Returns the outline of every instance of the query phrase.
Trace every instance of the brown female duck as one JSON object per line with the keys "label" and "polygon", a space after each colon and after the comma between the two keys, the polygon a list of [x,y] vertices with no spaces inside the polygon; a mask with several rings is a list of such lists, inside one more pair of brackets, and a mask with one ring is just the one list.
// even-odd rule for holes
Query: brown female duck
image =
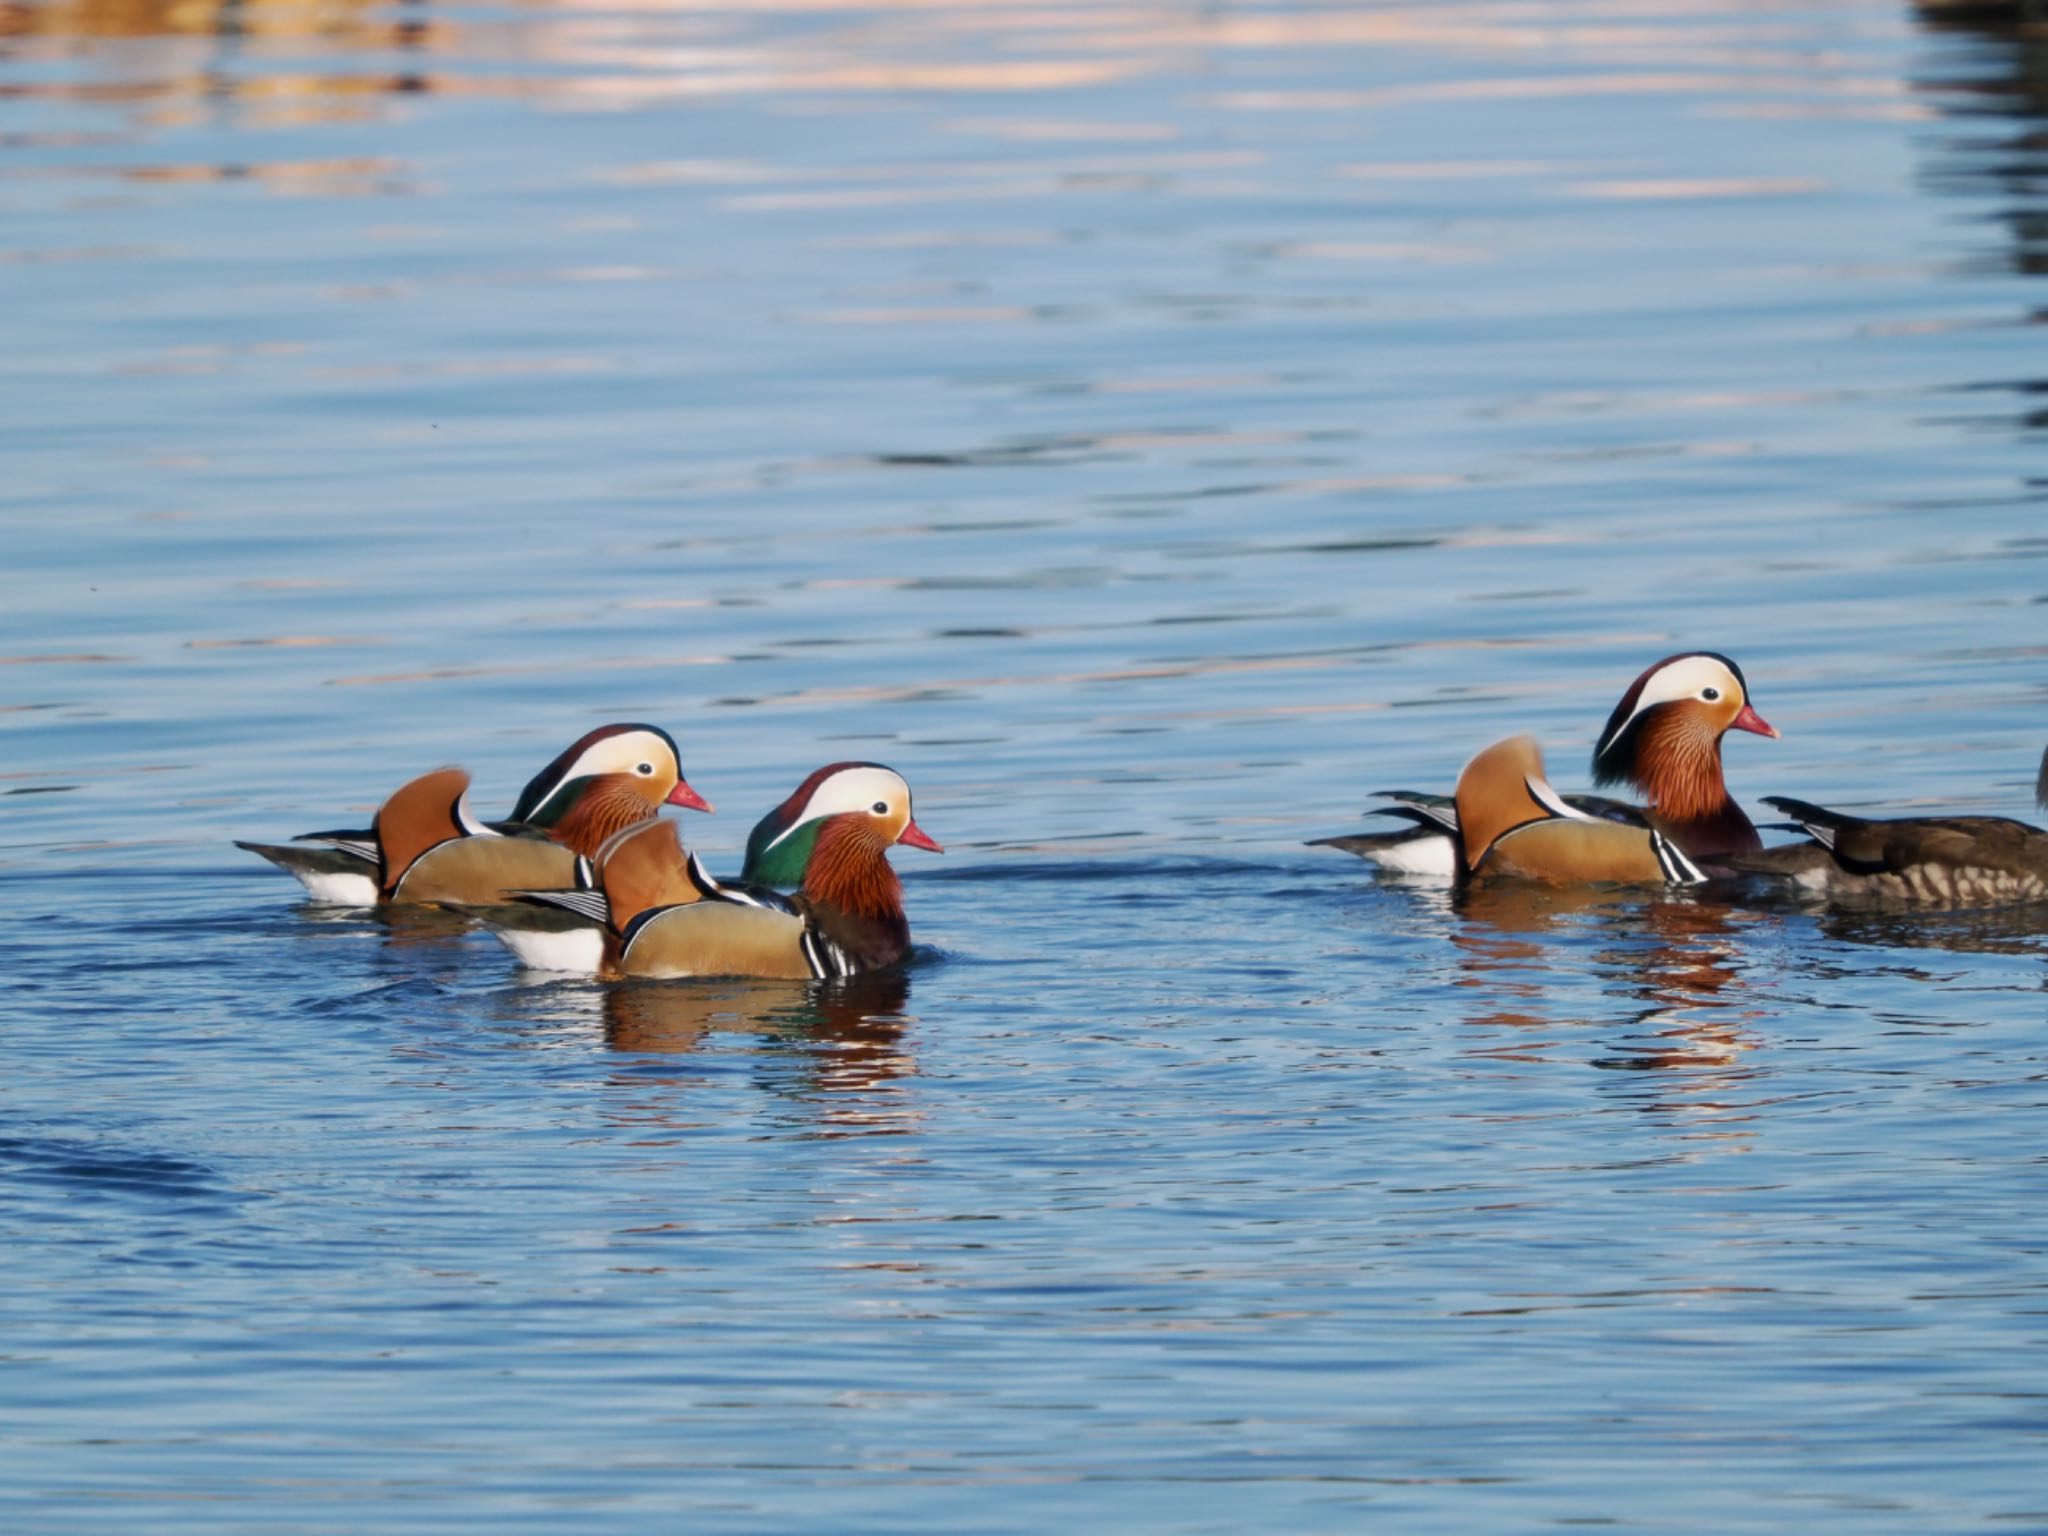
{"label": "brown female duck", "polygon": [[[1981,816],[1869,818],[1846,814],[1788,797],[1765,797],[1765,803],[1787,813],[1810,838],[1809,842],[1737,856],[1728,862],[1740,873],[1765,877],[1801,894],[1844,907],[1965,909],[2001,906],[2048,900],[2048,832],[2012,818]],[[2035,797],[2048,810],[2048,753],[2044,757]]]}

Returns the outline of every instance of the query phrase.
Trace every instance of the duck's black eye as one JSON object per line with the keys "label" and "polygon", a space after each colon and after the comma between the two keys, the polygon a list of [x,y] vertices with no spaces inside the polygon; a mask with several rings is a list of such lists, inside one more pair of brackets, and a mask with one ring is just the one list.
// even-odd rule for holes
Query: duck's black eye
{"label": "duck's black eye", "polygon": [[872,807],[872,812],[877,815],[887,815],[889,808],[887,802],[883,801],[876,801]]}
{"label": "duck's black eye", "polygon": [[636,769],[639,774],[644,776],[651,775],[653,771],[652,765],[648,763],[640,763]]}
{"label": "duck's black eye", "polygon": [[1701,693],[1701,699],[1710,702],[1718,701],[1721,696],[1717,688],[1710,686],[1703,689]]}

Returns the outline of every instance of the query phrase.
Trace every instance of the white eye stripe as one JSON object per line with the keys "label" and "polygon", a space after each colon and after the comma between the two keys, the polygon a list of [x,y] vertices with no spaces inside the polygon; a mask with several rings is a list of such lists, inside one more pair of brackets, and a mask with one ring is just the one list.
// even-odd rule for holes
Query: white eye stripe
{"label": "white eye stripe", "polygon": [[563,775],[563,781],[610,772],[634,772],[651,776],[657,763],[670,759],[672,755],[665,744],[647,732],[632,732],[600,740],[585,750]]}
{"label": "white eye stripe", "polygon": [[1716,698],[1740,687],[1726,665],[1713,657],[1697,655],[1680,658],[1659,669],[1645,683],[1631,714],[1600,742],[1599,750],[1604,751],[1644,712],[1658,705],[1696,697],[1707,698],[1711,692]]}
{"label": "white eye stripe", "polygon": [[772,849],[802,826],[821,818],[853,811],[867,811],[874,805],[889,806],[897,796],[909,801],[908,785],[892,769],[873,766],[844,769],[828,778],[818,786],[791,824],[767,846]]}

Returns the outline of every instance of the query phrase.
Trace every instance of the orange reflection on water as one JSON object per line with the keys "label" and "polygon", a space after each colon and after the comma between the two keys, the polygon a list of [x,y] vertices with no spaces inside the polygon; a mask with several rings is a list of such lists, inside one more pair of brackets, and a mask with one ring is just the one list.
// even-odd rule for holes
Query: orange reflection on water
{"label": "orange reflection on water", "polygon": [[355,47],[392,45],[424,29],[424,5],[394,6],[381,0],[248,0],[232,4],[222,0],[51,0],[0,6],[0,38],[134,38],[161,37],[322,38]]}
{"label": "orange reflection on water", "polygon": [[[1796,101],[1898,92],[1898,81],[1848,73],[1856,62],[1822,21],[1713,20],[1651,12],[1589,25],[1586,6],[1298,3],[1256,7],[1059,5],[997,0],[559,0],[504,17],[374,0],[243,0],[45,0],[0,8],[0,34],[24,58],[73,58],[77,41],[155,40],[156,49],[123,55],[116,79],[13,83],[12,94],[99,101],[188,100],[343,114],[349,97],[423,93],[536,97],[559,107],[602,111],[716,96],[1009,95],[1086,89],[1235,56],[1254,63],[1274,54],[1404,49],[1466,58],[1544,62],[1545,75],[1424,81],[1370,89],[1237,90],[1222,99],[1240,110],[1376,107],[1400,102],[1633,93],[1772,95]],[[1169,122],[1115,123],[1062,113],[1038,121],[992,116],[965,120],[954,129],[1018,143],[1165,142],[1180,132]],[[264,74],[264,60],[391,54],[433,55],[437,66],[341,73]],[[516,66],[482,73],[480,61]]]}
{"label": "orange reflection on water", "polygon": [[623,983],[606,989],[602,999],[605,1041],[615,1051],[680,1056],[715,1047],[731,1049],[730,1036],[754,1036],[755,1078],[779,1098],[799,1102],[821,1131],[839,1135],[906,1134],[916,1129],[921,1117],[915,1101],[905,1096],[899,1081],[916,1073],[916,1063],[905,1039],[909,979],[894,969],[827,984],[739,979]]}
{"label": "orange reflection on water", "polygon": [[[1748,993],[1750,929],[1771,919],[1703,900],[1616,890],[1560,890],[1521,882],[1478,886],[1460,896],[1452,942],[1460,954],[1457,985],[1473,993],[1463,1016],[1469,1025],[1526,1036],[1512,1044],[1481,1047],[1472,1055],[1540,1061],[1589,1022],[1552,1002],[1563,994],[1558,968],[1584,955],[1572,942],[1592,938],[1597,945],[1588,964],[1606,999],[1624,999],[1631,1017],[1624,1038],[1594,1065],[1642,1072],[1650,1092],[1638,1107],[1683,1115],[1689,1134],[1699,1134],[1698,1122],[1746,1118],[1755,1107],[1741,1096],[1743,1055],[1755,1042],[1748,1023],[1766,1004]],[[1743,1136],[1723,1126],[1709,1134]]]}

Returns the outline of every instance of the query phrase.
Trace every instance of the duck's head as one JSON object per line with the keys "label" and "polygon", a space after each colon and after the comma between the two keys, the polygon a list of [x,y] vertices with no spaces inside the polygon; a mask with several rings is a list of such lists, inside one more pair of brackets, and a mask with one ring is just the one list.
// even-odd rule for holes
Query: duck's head
{"label": "duck's head", "polygon": [[1697,652],[1672,656],[1653,665],[1635,680],[1611,714],[1593,755],[1593,775],[1596,785],[1630,782],[1652,793],[1657,764],[1652,760],[1660,751],[1683,757],[1705,746],[1718,761],[1718,742],[1729,729],[1740,730],[1776,739],[1780,733],[1753,710],[1743,675],[1736,663],[1719,653]]}
{"label": "duck's head", "polygon": [[652,806],[667,804],[710,812],[713,807],[684,780],[676,742],[665,730],[645,724],[612,724],[595,729],[571,745],[530,781],[520,795],[510,820],[552,827],[576,801],[588,781],[605,775],[619,776]]}
{"label": "duck's head", "polygon": [[856,833],[880,850],[899,844],[941,853],[944,849],[915,824],[909,787],[900,774],[882,765],[863,762],[841,762],[822,767],[808,777],[787,799],[761,819],[750,836],[742,879],[772,886],[793,887],[801,884],[820,835],[829,824]]}

